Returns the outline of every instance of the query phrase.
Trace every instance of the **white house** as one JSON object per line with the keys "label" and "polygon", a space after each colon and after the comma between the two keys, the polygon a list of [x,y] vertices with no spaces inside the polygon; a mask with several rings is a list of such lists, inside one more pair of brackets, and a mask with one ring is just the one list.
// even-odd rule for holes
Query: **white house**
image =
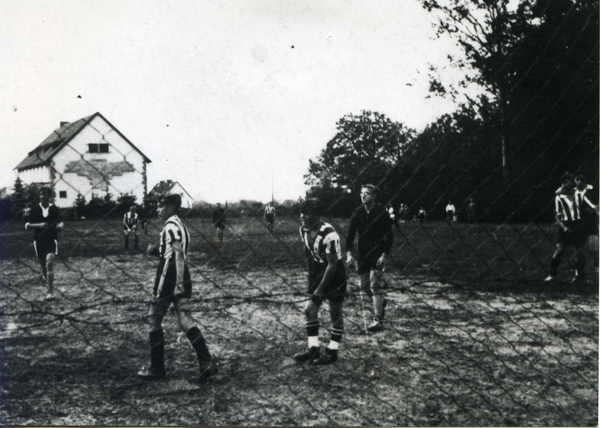
{"label": "white house", "polygon": [[15,168],[24,184],[50,185],[55,193],[55,205],[62,208],[73,206],[78,194],[82,194],[88,202],[94,196],[104,197],[109,192],[115,201],[119,196],[127,194],[135,196],[138,202],[142,202],[147,193],[147,164],[151,162],[143,153],[104,117],[99,112],[71,123],[61,122],[60,126],[37,147]]}
{"label": "white house", "polygon": [[189,194],[178,182],[170,180],[161,181],[155,185],[152,189],[149,194],[151,196],[157,197],[161,195],[174,194],[179,194],[182,198],[182,208],[192,208],[194,201],[192,197]]}

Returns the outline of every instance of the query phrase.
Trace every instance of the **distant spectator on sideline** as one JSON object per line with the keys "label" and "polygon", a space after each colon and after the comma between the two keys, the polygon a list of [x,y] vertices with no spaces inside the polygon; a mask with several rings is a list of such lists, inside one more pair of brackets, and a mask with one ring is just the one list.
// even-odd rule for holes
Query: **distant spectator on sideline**
{"label": "distant spectator on sideline", "polygon": [[400,224],[404,224],[409,214],[409,208],[406,204],[402,203],[400,205],[398,214],[399,218],[399,222]]}
{"label": "distant spectator on sideline", "polygon": [[54,272],[53,268],[55,256],[58,256],[58,234],[64,227],[59,210],[54,204],[50,203],[53,193],[52,189],[48,187],[42,187],[39,191],[39,204],[32,206],[30,210],[26,215],[25,230],[33,230],[34,234],[34,249],[41,266],[43,276],[46,282],[47,290],[46,301],[55,300],[54,289]]}
{"label": "distant spectator on sideline", "polygon": [[581,208],[576,198],[574,176],[569,173],[565,173],[561,180],[561,187],[557,190],[555,198],[555,218],[558,229],[557,236],[556,248],[551,260],[550,273],[545,280],[547,282],[554,281],[557,273],[565,247],[573,246],[575,250],[576,261],[575,262],[576,274],[572,281],[573,283],[585,280],[585,256],[584,251],[585,247],[586,236],[580,214]]}
{"label": "distant spectator on sideline", "polygon": [[137,250],[138,248],[139,238],[137,235],[137,228],[139,217],[136,211],[135,205],[132,205],[127,213],[125,213],[123,218],[124,238],[124,246],[126,251],[128,251],[129,245],[129,238],[132,234],[134,238],[134,249]]}
{"label": "distant spectator on sideline", "polygon": [[476,220],[476,211],[477,209],[476,204],[473,197],[470,197],[469,200],[467,207],[467,214],[468,222],[473,224]]}
{"label": "distant spectator on sideline", "polygon": [[394,208],[392,204],[389,204],[387,210],[388,213],[390,217],[391,222],[395,225],[396,229],[399,230],[398,219],[398,218],[395,212]]}
{"label": "distant spectator on sideline", "polygon": [[264,213],[264,217],[267,223],[269,233],[273,233],[273,229],[275,216],[275,208],[272,203],[268,203],[265,209]]}
{"label": "distant spectator on sideline", "polygon": [[217,238],[218,236],[219,241],[223,241],[223,236],[225,225],[225,211],[222,207],[220,203],[218,203],[217,206],[213,212],[213,223],[216,230]]}
{"label": "distant spectator on sideline", "polygon": [[417,219],[421,224],[424,223],[425,219],[427,214],[424,208],[424,207],[421,206],[419,210],[417,215]]}
{"label": "distant spectator on sideline", "polygon": [[358,273],[360,278],[361,288],[373,301],[374,316],[372,324],[368,327],[368,331],[375,332],[383,330],[382,324],[385,313],[386,302],[383,290],[383,274],[385,270],[386,262],[393,243],[393,235],[389,215],[376,201],[378,189],[375,185],[363,185],[360,194],[362,204],[352,214],[346,242],[347,262],[349,266],[355,265],[352,254],[355,235],[358,233],[357,258],[358,264]]}
{"label": "distant spectator on sideline", "polygon": [[449,201],[446,207],[446,220],[449,221],[454,221],[455,219],[455,215],[456,209],[454,205],[453,206],[452,201]]}

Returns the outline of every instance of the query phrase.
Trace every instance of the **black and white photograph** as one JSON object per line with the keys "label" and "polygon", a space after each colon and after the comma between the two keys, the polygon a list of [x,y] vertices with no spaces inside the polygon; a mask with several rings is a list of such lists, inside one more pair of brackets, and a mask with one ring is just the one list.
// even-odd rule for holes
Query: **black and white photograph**
{"label": "black and white photograph", "polygon": [[307,1],[255,0],[0,0],[0,118],[3,153],[0,159],[0,426],[340,426],[345,427],[598,426],[599,280],[599,0],[355,0]]}

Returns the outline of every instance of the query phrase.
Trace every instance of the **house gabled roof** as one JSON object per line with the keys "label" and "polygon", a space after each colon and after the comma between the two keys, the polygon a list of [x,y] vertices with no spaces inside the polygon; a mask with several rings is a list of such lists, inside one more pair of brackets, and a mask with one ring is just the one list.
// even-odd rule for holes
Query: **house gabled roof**
{"label": "house gabled roof", "polygon": [[93,119],[99,116],[120,136],[138,152],[142,155],[147,163],[152,162],[144,154],[107,120],[98,111],[95,114],[78,120],[74,122],[65,124],[54,131],[39,145],[32,151],[28,153],[27,157],[17,165],[16,170],[20,172],[32,168],[47,165],[52,158],[57,153],[88,125]]}
{"label": "house gabled roof", "polygon": [[155,185],[149,193],[149,195],[154,195],[156,196],[169,194],[176,185],[177,185],[186,193],[189,198],[193,200],[192,196],[176,181],[168,180],[166,181],[161,181]]}

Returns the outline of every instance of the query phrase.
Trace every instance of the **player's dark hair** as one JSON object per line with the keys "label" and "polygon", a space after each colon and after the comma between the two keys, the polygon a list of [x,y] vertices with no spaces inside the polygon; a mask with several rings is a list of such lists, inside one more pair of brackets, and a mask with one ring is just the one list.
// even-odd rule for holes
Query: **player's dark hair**
{"label": "player's dark hair", "polygon": [[315,198],[310,198],[303,201],[300,207],[300,214],[314,214],[319,216],[322,214],[323,208],[321,203],[319,199]]}
{"label": "player's dark hair", "polygon": [[379,193],[379,190],[377,186],[370,184],[365,184],[361,186],[361,189],[365,189],[364,188],[368,189],[377,197]]}
{"label": "player's dark hair", "polygon": [[52,197],[53,193],[53,190],[49,187],[45,186],[40,188],[38,193],[40,193],[46,195],[50,197]]}
{"label": "player's dark hair", "polygon": [[175,208],[175,209],[177,213],[180,209],[182,204],[181,196],[178,194],[167,194],[169,195],[164,195],[160,197],[159,202],[160,205],[165,205],[170,206]]}
{"label": "player's dark hair", "polygon": [[574,175],[572,173],[568,172],[564,172],[561,178],[561,183],[566,183],[574,179]]}

